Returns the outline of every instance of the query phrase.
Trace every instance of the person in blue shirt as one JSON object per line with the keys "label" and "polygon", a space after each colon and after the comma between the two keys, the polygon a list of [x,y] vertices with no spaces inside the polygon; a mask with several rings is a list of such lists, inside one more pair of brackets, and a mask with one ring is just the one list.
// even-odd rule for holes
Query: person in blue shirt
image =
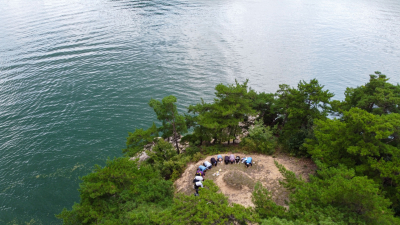
{"label": "person in blue shirt", "polygon": [[251,157],[247,157],[247,158],[245,162],[246,167],[249,168],[247,167],[252,166],[252,158]]}
{"label": "person in blue shirt", "polygon": [[220,162],[224,161],[223,160],[222,156],[220,155],[217,156],[217,161]]}
{"label": "person in blue shirt", "polygon": [[207,169],[205,166],[201,165],[200,164],[199,169],[205,173]]}

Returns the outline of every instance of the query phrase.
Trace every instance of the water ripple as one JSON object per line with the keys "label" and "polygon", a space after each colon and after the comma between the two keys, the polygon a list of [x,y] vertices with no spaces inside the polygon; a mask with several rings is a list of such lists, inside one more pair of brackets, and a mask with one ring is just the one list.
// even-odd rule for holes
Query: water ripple
{"label": "water ripple", "polygon": [[177,95],[179,112],[185,112],[188,105],[198,103],[201,97],[212,102],[215,85],[219,83],[233,83],[236,78],[241,82],[250,77],[250,86],[257,91],[274,92],[282,82],[293,86],[301,79],[316,78],[342,100],[345,87],[360,85],[368,80],[368,74],[378,69],[388,75],[393,83],[400,82],[399,70],[400,54],[400,2],[395,0],[345,1],[315,0],[295,2],[291,1],[255,0],[212,1],[162,0],[149,1],[137,0],[7,1],[0,3],[0,74],[0,149],[2,155],[0,162],[0,224],[19,223],[53,224],[61,223],[52,216],[79,200],[78,190],[79,177],[89,173],[95,163],[104,165],[106,157],[120,156],[127,132],[139,128],[147,128],[156,118],[148,103],[150,98],[160,99],[167,95]]}

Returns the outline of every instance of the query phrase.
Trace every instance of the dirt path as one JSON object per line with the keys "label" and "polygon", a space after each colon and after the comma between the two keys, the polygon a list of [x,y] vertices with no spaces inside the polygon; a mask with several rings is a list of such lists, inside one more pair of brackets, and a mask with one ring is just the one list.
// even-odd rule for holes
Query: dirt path
{"label": "dirt path", "polygon": [[[255,182],[260,181],[272,194],[273,199],[277,204],[285,206],[285,202],[288,198],[288,193],[284,188],[280,186],[278,181],[283,178],[278,169],[274,164],[274,160],[283,165],[288,169],[292,171],[306,179],[308,179],[308,174],[313,173],[316,168],[315,164],[309,159],[302,159],[291,157],[285,154],[276,154],[274,157],[270,156],[254,154],[246,154],[248,155],[237,153],[235,156],[239,155],[241,158],[246,157],[252,157],[254,166],[247,168],[242,163],[225,165],[224,163],[219,163],[217,167],[214,167],[206,173],[205,179],[212,179],[219,187],[222,193],[226,195],[231,203],[232,202],[246,206],[254,206],[251,200],[251,195],[253,190],[245,186],[241,188],[235,188],[224,181],[224,176],[230,171],[240,171],[249,177]],[[196,163],[189,164],[182,177],[175,181],[176,192],[188,194],[192,194],[194,193],[192,181],[199,165],[201,165],[205,160],[209,161],[212,157],[217,158],[217,155],[211,155]],[[218,171],[220,176],[213,176]],[[221,156],[229,155],[232,153],[226,153]]]}

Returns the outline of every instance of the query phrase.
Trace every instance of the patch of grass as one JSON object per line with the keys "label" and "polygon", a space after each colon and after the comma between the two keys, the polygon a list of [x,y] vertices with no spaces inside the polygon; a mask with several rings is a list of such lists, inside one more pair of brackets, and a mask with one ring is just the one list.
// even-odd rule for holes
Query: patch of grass
{"label": "patch of grass", "polygon": [[223,177],[223,181],[228,185],[236,189],[241,189],[245,186],[246,186],[251,190],[255,189],[254,188],[255,184],[254,180],[243,173],[239,171],[228,171]]}

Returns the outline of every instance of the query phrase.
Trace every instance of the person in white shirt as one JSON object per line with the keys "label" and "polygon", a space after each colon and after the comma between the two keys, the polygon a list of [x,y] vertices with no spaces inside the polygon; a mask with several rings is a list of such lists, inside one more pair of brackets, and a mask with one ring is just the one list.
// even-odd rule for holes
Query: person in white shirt
{"label": "person in white shirt", "polygon": [[205,179],[201,176],[195,176],[195,183],[199,181],[203,181]]}
{"label": "person in white shirt", "polygon": [[202,164],[208,169],[211,169],[212,168],[212,164],[210,162],[206,161]]}
{"label": "person in white shirt", "polygon": [[202,181],[199,181],[195,182],[194,186],[195,192],[196,190],[195,196],[196,196],[200,195],[198,193],[199,186],[200,187],[204,188],[203,187]]}

